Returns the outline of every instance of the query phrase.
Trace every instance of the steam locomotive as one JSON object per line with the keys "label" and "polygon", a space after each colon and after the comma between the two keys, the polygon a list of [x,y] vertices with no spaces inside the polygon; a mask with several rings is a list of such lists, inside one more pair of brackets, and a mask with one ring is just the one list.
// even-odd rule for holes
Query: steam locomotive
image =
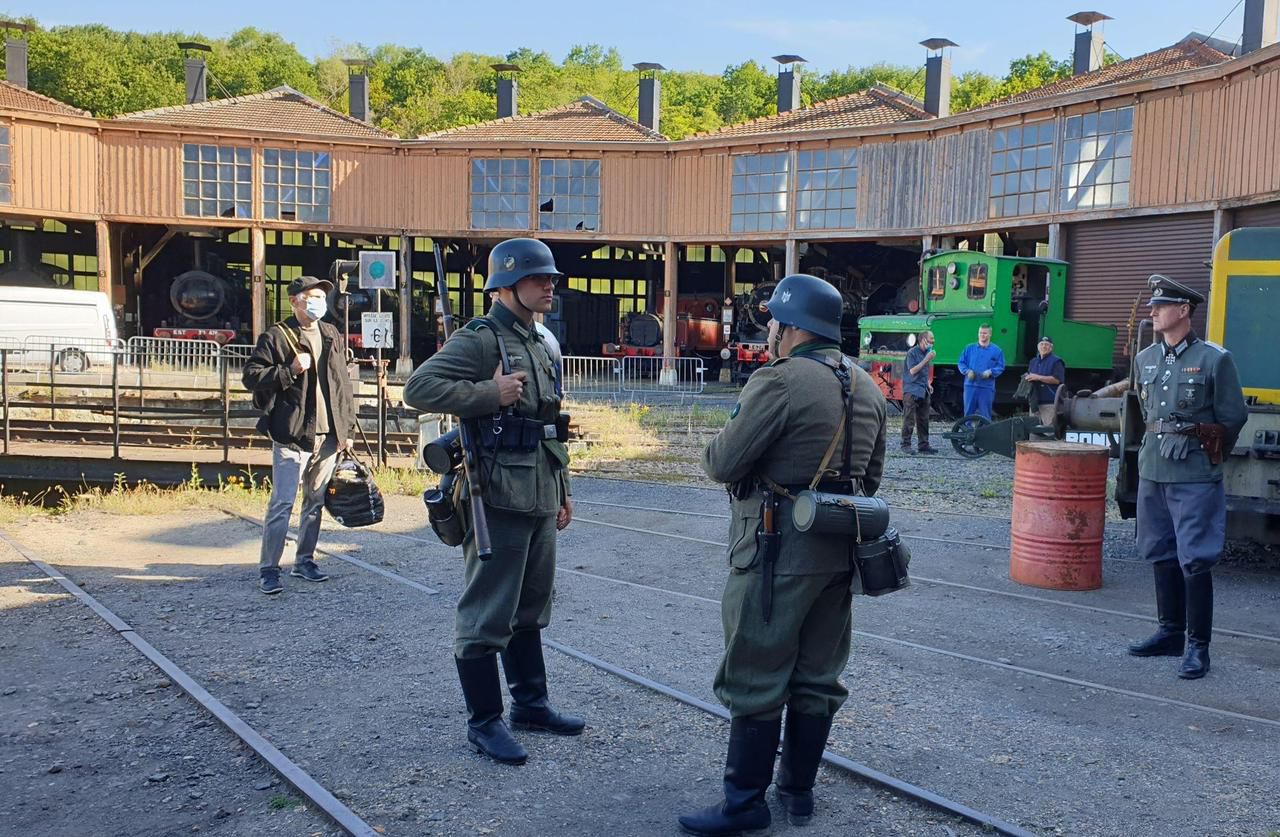
{"label": "steam locomotive", "polygon": [[212,340],[220,344],[229,343],[236,339],[241,327],[241,312],[248,308],[247,292],[248,276],[244,272],[221,265],[222,276],[202,269],[189,270],[174,277],[169,289],[170,315],[161,320],[161,325],[153,330],[153,337]]}

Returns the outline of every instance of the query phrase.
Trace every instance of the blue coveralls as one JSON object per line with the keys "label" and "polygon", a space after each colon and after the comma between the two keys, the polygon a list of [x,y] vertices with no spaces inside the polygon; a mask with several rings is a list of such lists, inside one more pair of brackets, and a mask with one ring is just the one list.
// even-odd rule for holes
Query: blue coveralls
{"label": "blue coveralls", "polygon": [[[958,367],[961,374],[965,376],[963,408],[965,416],[977,414],[991,421],[995,389],[995,380],[1004,371],[1005,363],[1003,352],[994,342],[983,348],[977,342],[966,347],[959,358]],[[972,370],[975,374],[975,380],[968,380],[968,374]],[[990,370],[990,377],[984,378],[983,373]]]}

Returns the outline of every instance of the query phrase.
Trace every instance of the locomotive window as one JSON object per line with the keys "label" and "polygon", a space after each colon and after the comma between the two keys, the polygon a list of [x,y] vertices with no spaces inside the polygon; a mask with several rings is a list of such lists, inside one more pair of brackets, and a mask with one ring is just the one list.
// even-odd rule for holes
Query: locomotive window
{"label": "locomotive window", "polygon": [[1055,122],[1051,120],[992,130],[992,143],[989,209],[989,217],[997,217],[1047,213],[1050,208],[1050,196],[1052,188],[1052,165]]}
{"label": "locomotive window", "polygon": [[11,142],[10,130],[8,126],[0,126],[0,203],[12,203]]}
{"label": "locomotive window", "polygon": [[734,156],[731,198],[731,231],[736,232],[750,232],[784,230],[787,226],[787,199],[789,188],[789,153],[775,153]]}
{"label": "locomotive window", "polygon": [[184,208],[184,215],[203,217],[250,218],[251,196],[251,155],[248,147],[184,144],[182,165]]}
{"label": "locomotive window", "polygon": [[600,160],[541,159],[539,163],[539,229],[550,231],[594,231],[600,228]]}
{"label": "locomotive window", "polygon": [[946,286],[946,272],[944,267],[934,267],[929,270],[929,296],[932,298],[941,298],[945,296]]}
{"label": "locomotive window", "polygon": [[974,264],[969,266],[968,275],[968,298],[973,299],[981,299],[985,298],[987,290],[987,283],[988,269],[986,265],[982,264]]}
{"label": "locomotive window", "polygon": [[526,158],[472,159],[470,179],[470,220],[472,229],[500,229],[527,230],[530,226],[529,204],[530,190],[530,161]]}
{"label": "locomotive window", "polygon": [[1068,210],[1101,208],[1128,205],[1132,147],[1133,107],[1127,107],[1067,117],[1060,179],[1062,208]]}
{"label": "locomotive window", "polygon": [[263,212],[266,219],[326,223],[330,220],[331,190],[331,157],[329,152],[286,149],[264,148],[262,161],[263,189]]}
{"label": "locomotive window", "polygon": [[857,187],[857,148],[804,151],[797,152],[796,228],[852,228],[856,226]]}

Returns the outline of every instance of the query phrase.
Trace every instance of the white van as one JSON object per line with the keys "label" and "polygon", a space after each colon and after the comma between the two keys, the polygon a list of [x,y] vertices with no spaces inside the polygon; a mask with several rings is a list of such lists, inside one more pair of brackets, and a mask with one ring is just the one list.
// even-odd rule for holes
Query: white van
{"label": "white van", "polygon": [[118,346],[117,328],[108,296],[103,292],[0,285],[0,347],[12,351],[15,363],[48,367],[51,359],[60,371],[83,372],[95,363],[109,362],[109,353]]}

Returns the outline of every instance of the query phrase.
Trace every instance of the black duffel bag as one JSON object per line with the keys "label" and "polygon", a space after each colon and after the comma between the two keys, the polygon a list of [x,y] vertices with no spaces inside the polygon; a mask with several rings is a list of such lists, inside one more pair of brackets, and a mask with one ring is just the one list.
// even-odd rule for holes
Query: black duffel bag
{"label": "black duffel bag", "polygon": [[344,526],[351,528],[373,525],[382,521],[384,514],[384,501],[368,469],[349,452],[343,452],[339,458],[325,493],[325,508],[331,517]]}

